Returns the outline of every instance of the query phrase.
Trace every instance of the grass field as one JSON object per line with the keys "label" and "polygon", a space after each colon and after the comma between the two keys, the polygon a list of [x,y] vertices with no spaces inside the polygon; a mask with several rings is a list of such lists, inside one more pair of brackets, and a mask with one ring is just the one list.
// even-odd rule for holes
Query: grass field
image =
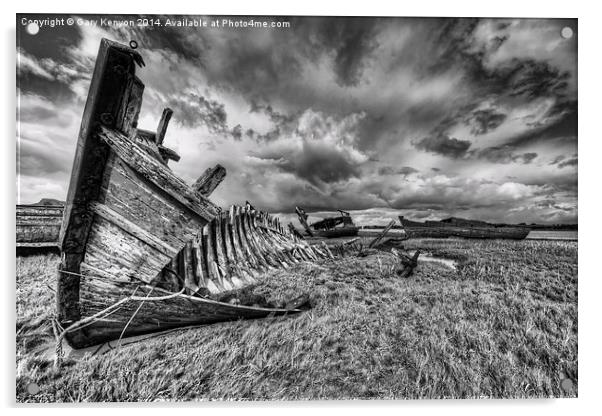
{"label": "grass field", "polygon": [[[406,247],[459,261],[457,271],[437,263],[422,263],[409,279],[396,276],[394,256],[384,253],[302,264],[290,270],[271,273],[262,286],[254,289],[272,300],[284,299],[294,294],[309,293],[313,309],[298,315],[251,321],[239,321],[177,331],[97,356],[86,355],[83,359],[67,361],[59,372],[53,369],[51,355],[41,353],[54,342],[49,319],[53,313],[57,255],[41,255],[17,258],[17,369],[16,392],[18,401],[124,401],[229,399],[250,400],[477,398],[576,397],[577,393],[577,242],[531,241],[409,240]],[[30,383],[38,383],[40,392],[32,396],[26,389]],[[571,380],[573,389],[561,389],[562,380]]]}

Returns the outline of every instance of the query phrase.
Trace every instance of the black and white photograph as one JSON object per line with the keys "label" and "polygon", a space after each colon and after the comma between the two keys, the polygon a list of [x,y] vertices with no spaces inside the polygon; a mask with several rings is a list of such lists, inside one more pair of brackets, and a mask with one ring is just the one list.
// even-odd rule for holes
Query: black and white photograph
{"label": "black and white photograph", "polygon": [[18,14],[16,18],[16,403],[41,403],[487,399],[578,398],[578,19],[573,17],[462,17],[110,14]]}

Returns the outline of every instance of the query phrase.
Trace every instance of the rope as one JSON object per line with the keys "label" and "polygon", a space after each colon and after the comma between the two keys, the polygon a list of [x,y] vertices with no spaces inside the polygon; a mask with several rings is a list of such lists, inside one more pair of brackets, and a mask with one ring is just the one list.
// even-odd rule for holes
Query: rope
{"label": "rope", "polygon": [[[172,293],[168,295],[151,297],[150,295],[154,289],[153,286],[146,296],[135,296],[134,294],[139,287],[139,285],[131,295],[118,301],[104,309],[90,316],[73,323],[61,332],[56,339],[56,345],[55,352],[56,354],[54,366],[58,369],[61,365],[63,356],[62,345],[63,340],[66,334],[83,328],[105,318],[115,312],[124,304],[130,301],[140,301],[142,302],[129,320],[121,334],[120,339],[131,322],[140,309],[143,303],[147,301],[162,301],[178,297],[185,293],[185,286],[178,292]],[[72,272],[61,271],[61,272],[86,277],[80,274]],[[176,272],[170,269],[166,269],[173,273],[181,279]]]}

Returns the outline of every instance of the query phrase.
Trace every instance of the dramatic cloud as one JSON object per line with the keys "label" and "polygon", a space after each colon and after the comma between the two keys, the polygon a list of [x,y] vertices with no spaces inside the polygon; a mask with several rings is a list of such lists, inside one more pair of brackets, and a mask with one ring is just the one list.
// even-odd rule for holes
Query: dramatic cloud
{"label": "dramatic cloud", "polygon": [[[165,106],[175,111],[164,143],[183,156],[169,167],[190,183],[208,167],[220,162],[229,174],[211,198],[222,206],[249,200],[261,208],[288,216],[297,204],[325,215],[335,209],[349,209],[359,223],[384,223],[401,213],[410,217],[434,219],[454,215],[497,221],[522,222],[569,222],[577,220],[577,38],[565,39],[559,34],[565,25],[578,32],[576,19],[510,19],[267,17],[253,19],[290,22],[290,28],[266,29],[246,28],[90,27],[81,26],[44,28],[34,37],[19,26],[17,50],[19,193],[21,202],[34,202],[45,196],[64,200],[80,121],[100,38],[106,37],[126,44],[135,38],[147,65],[136,72],[146,85],[139,126],[153,131]],[[198,16],[207,21],[222,17]]]}
{"label": "dramatic cloud", "polygon": [[563,168],[569,166],[577,166],[578,161],[577,158],[573,158],[562,162],[558,164],[559,169],[560,168]]}
{"label": "dramatic cloud", "polygon": [[414,143],[415,147],[419,149],[438,154],[454,158],[459,158],[465,155],[471,145],[471,142],[467,140],[462,140],[450,137],[442,133],[426,136]]}
{"label": "dramatic cloud", "polygon": [[530,164],[538,155],[534,152],[530,152],[519,154],[514,153],[515,149],[511,146],[505,146],[501,147],[489,147],[475,153],[478,158],[483,158],[493,163],[502,163],[506,164],[515,162],[516,163]]}
{"label": "dramatic cloud", "polygon": [[499,113],[492,109],[486,109],[482,110],[476,110],[471,114],[472,118],[466,122],[472,125],[471,132],[474,136],[485,134],[501,125],[507,116],[503,113]]}

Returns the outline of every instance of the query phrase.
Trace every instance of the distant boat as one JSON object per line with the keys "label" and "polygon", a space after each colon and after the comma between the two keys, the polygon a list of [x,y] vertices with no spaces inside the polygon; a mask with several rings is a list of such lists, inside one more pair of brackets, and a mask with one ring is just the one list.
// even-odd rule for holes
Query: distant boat
{"label": "distant boat", "polygon": [[462,219],[453,217],[439,221],[431,221],[419,222],[408,220],[401,216],[399,218],[402,226],[408,238],[439,238],[458,237],[480,239],[511,239],[520,240],[526,238],[530,231],[529,227],[514,226],[502,224],[491,224],[483,221]]}
{"label": "distant boat", "polygon": [[58,249],[59,236],[63,214],[63,206],[58,204],[50,205],[40,205],[46,201],[42,200],[39,204],[21,205],[16,205],[16,245],[17,249],[23,248],[46,249]]}
{"label": "distant boat", "polygon": [[327,238],[333,238],[354,236],[358,235],[359,229],[353,222],[349,213],[342,210],[338,210],[341,215],[334,217],[329,217],[309,225],[307,221],[308,216],[302,208],[296,206],[295,210],[301,223],[309,236],[313,236]]}

